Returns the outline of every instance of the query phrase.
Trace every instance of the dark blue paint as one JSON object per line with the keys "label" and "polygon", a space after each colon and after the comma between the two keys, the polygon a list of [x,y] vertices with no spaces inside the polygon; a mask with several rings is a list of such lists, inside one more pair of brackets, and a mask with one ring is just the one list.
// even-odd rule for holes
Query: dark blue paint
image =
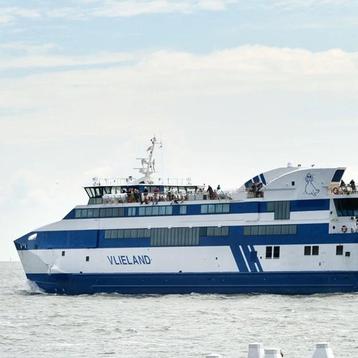
{"label": "dark blue paint", "polygon": [[[269,235],[243,236],[243,226],[230,227],[229,236],[219,237],[200,237],[199,242],[199,246],[230,246],[234,248],[240,245],[287,245],[308,244],[312,245],[316,244],[337,243],[345,244],[350,243],[358,243],[358,234],[354,233],[328,234],[328,224],[302,224],[297,226],[297,234],[293,235]],[[36,240],[29,241],[27,239],[30,233],[16,240],[15,245],[18,250],[25,249],[49,249],[92,248],[101,247],[105,248],[114,247],[150,247],[150,238],[105,239],[104,234],[104,230],[79,230],[77,231],[58,231],[38,232]]]}
{"label": "dark blue paint", "polygon": [[[312,199],[310,200],[301,200],[291,201],[290,204],[291,211],[308,211],[329,210],[330,203],[330,199]],[[230,203],[230,214],[245,213],[253,213],[260,212],[258,213],[268,212],[267,207],[267,202],[257,201],[249,201],[251,202],[235,203]],[[183,204],[172,204],[173,208],[173,216],[180,215],[182,216],[187,215],[203,215],[201,212],[201,204],[189,204],[185,203]],[[75,218],[75,209],[72,209],[63,219],[75,219],[80,220],[86,218]],[[187,213],[183,215],[179,211],[181,205],[187,205]],[[217,202],[207,201],[209,202],[206,204],[220,204]],[[128,209],[127,207],[124,214],[128,217]],[[139,217],[137,209],[136,216],[132,217]],[[216,214],[209,214],[212,215],[218,215]]]}
{"label": "dark blue paint", "polygon": [[281,272],[259,273],[171,273],[129,274],[36,274],[27,274],[28,279],[35,282],[44,292],[74,295],[78,294],[111,293],[115,292],[123,294],[186,294],[194,292],[199,293],[237,294],[258,293],[283,294],[310,294],[321,293],[354,292],[358,291],[358,271],[353,272],[343,271],[333,271],[329,272]]}

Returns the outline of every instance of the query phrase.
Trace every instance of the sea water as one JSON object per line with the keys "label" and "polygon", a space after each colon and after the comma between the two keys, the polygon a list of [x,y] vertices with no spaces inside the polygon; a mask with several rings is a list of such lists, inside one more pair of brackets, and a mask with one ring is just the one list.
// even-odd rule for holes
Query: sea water
{"label": "sea water", "polygon": [[128,296],[115,294],[68,296],[52,295],[32,292],[26,281],[24,273],[19,263],[0,263],[0,358],[27,357],[134,357],[138,358],[169,357],[204,357],[211,353],[234,358],[246,358],[248,343],[261,342],[266,346],[281,348],[286,358],[311,358],[315,342],[329,341],[337,358],[358,358],[358,294],[313,295],[306,296],[258,295],[150,295]]}

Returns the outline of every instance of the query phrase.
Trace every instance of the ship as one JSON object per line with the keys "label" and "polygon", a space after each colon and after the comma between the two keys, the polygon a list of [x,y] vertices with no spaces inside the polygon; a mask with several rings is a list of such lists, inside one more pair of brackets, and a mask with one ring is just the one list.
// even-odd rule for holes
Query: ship
{"label": "ship", "polygon": [[187,294],[192,293],[235,294],[261,293],[276,294],[304,294],[350,292],[358,292],[358,193],[354,179],[346,184],[343,180],[346,167],[321,168],[313,166],[290,165],[259,173],[234,190],[224,191],[220,186],[194,185],[189,178],[184,180],[157,178],[154,153],[160,142],[153,136],[144,158],[140,158],[139,178],[94,178],[84,189],[88,196],[88,204],[75,206],[63,219],[32,231],[14,241],[26,276],[32,285],[44,292],[69,295],[103,293],[136,294]]}

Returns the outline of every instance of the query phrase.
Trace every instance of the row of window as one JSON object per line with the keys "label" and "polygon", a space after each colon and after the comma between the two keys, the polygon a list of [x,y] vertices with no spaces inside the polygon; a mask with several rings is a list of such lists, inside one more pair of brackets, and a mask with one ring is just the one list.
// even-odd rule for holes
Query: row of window
{"label": "row of window", "polygon": [[229,234],[229,227],[225,226],[221,227],[206,227],[201,228],[201,236],[215,236],[213,237],[220,236],[228,236]]}
{"label": "row of window", "polygon": [[[280,258],[280,246],[266,246],[266,251],[265,255],[266,259],[279,258]],[[319,247],[318,245],[315,245],[311,246],[304,246],[304,255],[307,256],[318,256],[319,254]],[[337,245],[336,248],[336,255],[341,256],[343,255],[344,249],[343,245]],[[346,257],[350,257],[350,252],[348,251],[344,253]]]}
{"label": "row of window", "polygon": [[297,232],[297,225],[257,225],[253,226],[245,226],[244,228],[244,232],[243,232],[245,236],[269,235],[295,235]]}
{"label": "row of window", "polygon": [[199,228],[170,228],[172,229],[164,228],[157,228],[152,230],[151,237],[151,246],[195,246],[199,245]]}
{"label": "row of window", "polygon": [[290,219],[290,202],[288,201],[280,201],[276,202],[268,202],[267,205],[267,211],[270,212],[274,212],[274,219],[277,220],[285,220]]}
{"label": "row of window", "polygon": [[304,255],[307,256],[313,255],[314,256],[318,256],[319,254],[319,246],[305,246],[304,249]]}
{"label": "row of window", "polygon": [[[308,256],[312,255],[314,256],[318,256],[319,254],[319,246],[305,246],[304,249],[304,255]],[[343,245],[337,245],[336,248],[336,255],[339,256],[343,256],[344,250],[344,249]],[[345,256],[349,257],[350,256],[350,252],[348,250],[346,253],[345,251]]]}
{"label": "row of window", "polygon": [[212,237],[229,236],[229,227],[209,227],[191,228],[188,227],[184,228],[163,228],[141,229],[125,229],[105,230],[105,239],[134,239],[151,238],[151,246],[174,246],[197,245],[199,244],[199,237]]}
{"label": "row of window", "polygon": [[133,239],[140,238],[150,238],[150,230],[148,229],[117,229],[115,230],[106,230],[105,233],[105,239],[125,239],[129,238]]}
{"label": "row of window", "polygon": [[75,212],[75,218],[95,218],[116,217],[123,217],[124,215],[124,208],[115,207],[113,208],[96,208],[80,209],[76,209]]}
{"label": "row of window", "polygon": [[280,246],[266,246],[266,250],[265,257],[267,259],[272,259],[272,258],[276,259],[280,258]]}
{"label": "row of window", "polygon": [[[173,207],[171,206],[159,206],[156,205],[152,206],[145,206],[139,207],[138,214],[139,212],[139,216],[157,216],[172,215],[173,209]],[[135,209],[137,208],[133,208],[131,209]],[[135,214],[134,212],[134,214],[133,217]]]}
{"label": "row of window", "polygon": [[[128,216],[152,216],[173,215],[173,206],[169,205],[164,206],[160,205],[150,205],[152,206],[131,207],[127,208]],[[100,208],[78,209],[75,210],[75,217],[78,218],[111,217],[124,216],[124,208],[120,208]],[[286,220],[290,219],[290,201],[280,201],[278,202],[267,202],[267,212],[274,212],[274,220]],[[204,204],[200,206],[200,214],[217,214],[230,213],[230,204]],[[187,214],[187,205],[179,205],[179,214],[183,215]]]}
{"label": "row of window", "polygon": [[207,204],[209,205],[204,204],[206,205],[201,205],[201,213],[204,214],[214,214],[229,213],[230,211],[230,205],[228,204]]}

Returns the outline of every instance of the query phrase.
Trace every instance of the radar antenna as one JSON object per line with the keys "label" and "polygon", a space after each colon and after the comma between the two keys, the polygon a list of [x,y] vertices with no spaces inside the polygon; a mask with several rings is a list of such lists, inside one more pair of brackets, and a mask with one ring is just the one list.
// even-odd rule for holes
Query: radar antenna
{"label": "radar antenna", "polygon": [[156,145],[160,144],[160,148],[162,148],[162,143],[158,141],[156,137],[155,136],[149,141],[151,141],[151,145],[147,148],[148,155],[146,158],[142,157],[143,158],[137,158],[137,160],[140,160],[141,164],[141,168],[136,168],[140,173],[144,175],[140,180],[138,181],[146,183],[150,183],[152,182],[151,175],[155,173],[155,159],[153,158]]}

